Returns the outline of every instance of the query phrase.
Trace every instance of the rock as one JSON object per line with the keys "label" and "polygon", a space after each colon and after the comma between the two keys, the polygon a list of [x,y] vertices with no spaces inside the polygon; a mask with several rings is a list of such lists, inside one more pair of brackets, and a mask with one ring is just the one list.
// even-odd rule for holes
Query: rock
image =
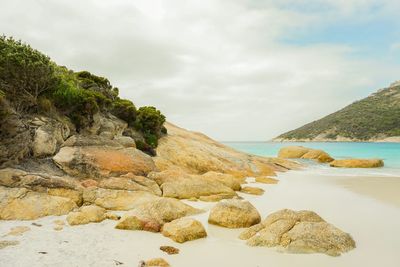
{"label": "rock", "polygon": [[289,147],[284,147],[279,150],[278,157],[281,158],[295,158],[310,159],[317,160],[317,161],[322,163],[326,163],[330,162],[334,160],[330,155],[323,151],[304,147],[300,146],[287,146]]}
{"label": "rock", "polygon": [[82,191],[78,191],[69,189],[61,188],[50,188],[49,190],[48,188],[47,194],[54,196],[57,196],[71,199],[73,201],[79,206],[81,206],[83,202],[83,196]]}
{"label": "rock", "polygon": [[130,210],[144,203],[148,202],[152,200],[157,199],[157,196],[148,192],[140,191],[111,190],[107,189],[95,188],[88,188],[83,191],[83,195],[84,203],[89,204],[94,204],[100,207],[104,208],[108,210]]}
{"label": "rock", "polygon": [[56,225],[61,226],[65,225],[65,222],[62,220],[55,220],[52,222]]}
{"label": "rock", "polygon": [[257,195],[263,195],[265,191],[263,189],[255,187],[245,186],[247,187],[243,187],[240,192],[248,194]]}
{"label": "rock", "polygon": [[160,250],[165,252],[170,255],[179,254],[179,249],[171,246],[160,246]]}
{"label": "rock", "polygon": [[170,265],[169,266],[168,262],[161,258],[155,258],[145,261],[144,263],[140,263],[139,267],[169,267]]}
{"label": "rock", "polygon": [[42,217],[52,215],[62,215],[66,214],[77,207],[75,202],[67,198],[55,196],[51,196],[44,193],[39,193],[28,190],[24,188],[7,188],[0,186],[0,219],[7,220],[33,220]]}
{"label": "rock", "polygon": [[11,231],[7,233],[6,236],[20,236],[24,233],[31,230],[29,227],[25,226],[15,226],[17,227],[14,227],[10,230]]}
{"label": "rock", "polygon": [[89,205],[91,206],[85,206],[81,207],[79,211],[75,212],[70,212],[67,217],[67,220],[70,225],[78,225],[92,223],[97,223],[102,221],[107,218],[106,217],[106,210],[103,208],[93,205]]}
{"label": "rock", "polygon": [[379,159],[345,159],[341,160],[335,160],[330,163],[330,166],[333,167],[354,168],[374,168],[381,167],[385,166],[383,160]]}
{"label": "rock", "polygon": [[261,176],[262,177],[256,177],[255,180],[257,182],[267,184],[276,184],[280,181],[274,178],[269,177],[265,177]]}
{"label": "rock", "polygon": [[[231,194],[216,194],[218,195],[201,196],[200,195],[199,200],[206,202],[217,202],[224,199],[231,199],[233,198]],[[240,199],[240,197],[236,196],[238,197],[233,197],[239,199]],[[195,199],[196,201],[198,200],[196,199]],[[191,200],[190,198],[189,200]]]}
{"label": "rock", "polygon": [[164,197],[170,197],[182,199],[197,198],[202,196],[217,195],[221,194],[228,195],[233,198],[237,194],[229,187],[216,180],[212,180],[212,179],[208,177],[204,177],[200,175],[192,175],[182,171],[183,170],[166,170],[161,172],[156,172],[150,173],[148,177],[152,179],[157,182],[160,186]]}
{"label": "rock", "polygon": [[127,123],[124,121],[110,114],[106,114],[96,113],[93,117],[93,122],[91,126],[92,127],[85,128],[83,132],[84,134],[93,135],[104,135],[102,136],[109,135],[110,140],[116,136],[121,136],[123,132],[127,127]]}
{"label": "rock", "polygon": [[249,155],[235,150],[219,143],[202,134],[188,131],[166,122],[165,126],[168,131],[168,135],[166,135],[159,140],[159,144],[157,148],[157,157],[154,159],[159,170],[166,170],[177,166],[187,173],[196,174],[203,174],[210,171],[233,175],[240,178],[250,176],[274,175],[276,171],[283,171],[294,168],[299,168],[298,164],[285,160],[280,160]]}
{"label": "rock", "polygon": [[134,139],[130,137],[126,136],[118,136],[114,137],[114,140],[124,147],[129,148],[129,147],[134,148],[136,148],[136,144]]}
{"label": "rock", "polygon": [[281,247],[288,252],[297,253],[324,253],[333,256],[337,256],[354,248],[356,244],[349,234],[345,233],[332,225],[326,222],[317,214],[311,211],[296,211],[284,209],[271,214],[259,224],[253,226],[242,232],[239,238],[247,240],[247,245],[254,246]]}
{"label": "rock", "polygon": [[[98,186],[102,188],[111,189],[121,190],[136,191],[145,191],[161,196],[161,191],[157,183],[145,177],[135,176],[135,178],[130,178],[126,177],[122,178],[113,177],[104,179],[100,181]],[[142,183],[135,182],[138,181]]]}
{"label": "rock", "polygon": [[57,121],[52,120],[47,123],[43,125],[36,129],[33,141],[32,149],[34,157],[42,157],[54,155],[57,149],[64,141],[70,134],[70,130],[68,126]]}
{"label": "rock", "polygon": [[57,225],[53,227],[53,230],[58,231],[64,230],[63,229],[64,227],[60,225]]}
{"label": "rock", "polygon": [[128,173],[132,173],[136,175],[146,175],[150,172],[155,170],[156,168],[151,157],[134,148],[120,148],[101,146],[87,146],[85,147],[63,147],[53,158],[54,162],[69,175],[84,178],[96,178],[117,176]]}
{"label": "rock", "polygon": [[0,249],[3,249],[9,246],[14,246],[19,244],[21,242],[17,241],[11,241],[4,240],[0,241]]}
{"label": "rock", "polygon": [[86,179],[82,181],[81,184],[83,187],[87,188],[92,187],[96,187],[98,186],[98,182],[96,180],[90,179]]}
{"label": "rock", "polygon": [[243,179],[238,178],[230,174],[219,173],[217,172],[211,171],[202,175],[202,178],[212,181],[217,181],[235,191],[239,191],[241,188],[241,184],[243,181]]}
{"label": "rock", "polygon": [[151,201],[143,204],[133,209],[123,216],[121,218],[118,222],[116,226],[117,229],[134,230],[143,230],[155,232],[159,232],[162,225],[166,223],[185,216],[197,214],[203,211],[194,208],[178,200],[170,198],[158,198]]}
{"label": "rock", "polygon": [[260,216],[258,212],[255,208],[251,203],[247,201],[237,200],[232,199],[230,200],[223,200],[219,202],[211,209],[208,220],[209,223],[229,228],[236,228],[249,227],[260,222]]}
{"label": "rock", "polygon": [[108,212],[105,214],[106,218],[106,219],[118,221],[118,220],[122,217],[114,213]]}
{"label": "rock", "polygon": [[176,242],[180,243],[184,243],[184,242],[206,237],[207,234],[202,224],[198,221],[194,219],[185,217],[184,218],[180,218],[165,224],[162,228],[162,234],[166,237],[170,238]]}

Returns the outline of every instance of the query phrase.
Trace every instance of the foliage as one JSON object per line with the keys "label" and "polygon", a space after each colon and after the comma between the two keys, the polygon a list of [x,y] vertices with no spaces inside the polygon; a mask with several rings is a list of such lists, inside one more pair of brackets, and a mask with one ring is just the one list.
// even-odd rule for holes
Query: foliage
{"label": "foliage", "polygon": [[32,48],[28,45],[14,39],[1,36],[0,39],[0,87],[6,94],[7,98],[11,99],[14,107],[18,111],[27,110],[37,104],[38,97],[45,92],[53,89],[57,81],[55,74],[55,64],[51,61],[49,57]]}
{"label": "foliage", "polygon": [[281,135],[280,138],[295,139],[311,139],[321,134],[326,134],[326,137],[335,139],[338,135],[354,139],[365,140],[382,136],[400,136],[400,86],[396,86],[381,90],[374,94],[366,98],[356,102],[340,110],[321,119],[303,126],[297,129]]}
{"label": "foliage", "polygon": [[156,156],[156,153],[152,146],[140,140],[136,140],[135,142],[136,144],[136,148],[151,156]]}
{"label": "foliage", "polygon": [[111,112],[116,116],[121,119],[127,122],[129,126],[134,126],[136,119],[136,115],[137,111],[135,105],[129,100],[117,98],[112,104],[112,108]]}
{"label": "foliage", "polygon": [[[160,137],[162,128],[165,121],[165,116],[158,110],[154,107],[150,106],[146,106],[139,108],[135,125],[137,129],[141,131],[146,136],[155,135],[153,136]],[[150,140],[153,137],[149,137]]]}

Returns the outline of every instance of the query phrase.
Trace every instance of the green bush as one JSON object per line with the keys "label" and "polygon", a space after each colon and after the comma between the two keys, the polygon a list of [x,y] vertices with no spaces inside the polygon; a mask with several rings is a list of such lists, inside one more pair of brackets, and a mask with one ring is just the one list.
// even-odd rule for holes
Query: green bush
{"label": "green bush", "polygon": [[54,88],[57,83],[57,78],[55,75],[55,64],[51,61],[49,57],[32,48],[28,45],[14,39],[1,36],[0,39],[0,86],[10,100],[17,111],[24,111],[36,105],[38,97],[45,92],[50,91]]}
{"label": "green bush", "polygon": [[137,111],[135,106],[131,101],[124,99],[119,99],[119,98],[112,103],[112,108],[111,113],[118,117],[119,118],[127,122],[129,126],[134,126],[136,119],[136,115]]}
{"label": "green bush", "polygon": [[151,146],[144,142],[140,140],[136,140],[135,142],[136,144],[136,148],[151,156],[156,156],[156,152]]}
{"label": "green bush", "polygon": [[135,125],[136,128],[141,131],[144,135],[148,135],[150,134],[154,135],[158,137],[161,135],[161,131],[164,123],[165,121],[165,116],[158,110],[154,107],[150,106],[140,107],[137,113],[137,117]]}

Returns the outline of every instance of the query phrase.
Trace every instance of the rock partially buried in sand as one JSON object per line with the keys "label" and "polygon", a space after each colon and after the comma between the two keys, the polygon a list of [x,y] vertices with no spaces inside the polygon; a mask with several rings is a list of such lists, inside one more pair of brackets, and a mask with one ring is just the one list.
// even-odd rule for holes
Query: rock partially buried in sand
{"label": "rock partially buried in sand", "polygon": [[70,212],[67,217],[67,220],[70,225],[79,225],[91,223],[97,223],[102,221],[107,218],[106,217],[106,210],[103,208],[93,205],[89,205],[91,206],[85,206],[80,208],[79,211],[74,212]]}
{"label": "rock partially buried in sand", "polygon": [[345,159],[341,160],[335,160],[329,164],[331,167],[335,167],[352,168],[376,168],[385,166],[383,160],[379,159]]}
{"label": "rock partially buried in sand", "polygon": [[280,181],[277,179],[269,177],[265,177],[261,176],[262,177],[256,177],[255,180],[257,182],[267,184],[276,184]]}
{"label": "rock partially buried in sand", "polygon": [[260,222],[260,215],[253,205],[249,201],[237,200],[234,199],[230,200],[223,200],[218,203],[211,209],[210,214],[208,220],[209,223],[224,227],[231,228],[238,228],[249,227]]}
{"label": "rock partially buried in sand", "polygon": [[15,246],[19,244],[19,241],[15,241],[1,240],[0,243],[0,249],[3,249],[9,246]]}
{"label": "rock partially buried in sand", "polygon": [[168,262],[165,260],[161,258],[156,258],[145,261],[145,262],[143,261],[139,263],[139,267],[168,267],[170,266]]}
{"label": "rock partially buried in sand", "polygon": [[329,154],[321,150],[313,149],[300,146],[287,146],[289,147],[284,147],[279,150],[278,157],[281,158],[289,158],[287,159],[293,158],[312,159],[322,163],[328,163],[334,160]]}
{"label": "rock partially buried in sand", "polygon": [[13,227],[10,231],[10,232],[5,235],[7,236],[11,236],[9,235],[15,236],[19,236],[26,232],[32,230],[29,227],[25,226],[15,226],[17,227]]}
{"label": "rock partially buried in sand", "polygon": [[239,238],[246,240],[249,246],[255,246],[278,247],[283,248],[285,251],[293,253],[324,253],[333,256],[338,256],[343,253],[355,248],[355,243],[351,236],[323,220],[319,215],[311,211],[296,211],[285,209],[271,214],[264,220],[260,223],[249,228],[242,232]]}
{"label": "rock partially buried in sand", "polygon": [[165,224],[162,228],[162,234],[166,237],[170,238],[176,242],[180,243],[184,243],[184,242],[206,237],[207,234],[202,224],[198,221],[194,219],[185,217],[186,218],[181,218]]}
{"label": "rock partially buried in sand", "polygon": [[162,226],[166,223],[185,216],[197,214],[203,211],[202,210],[196,209],[176,199],[170,198],[159,198],[152,201],[145,203],[130,211],[122,217],[118,222],[115,228],[119,229],[132,230],[142,230],[154,232],[159,232]]}
{"label": "rock partially buried in sand", "polygon": [[160,250],[165,252],[170,255],[179,254],[179,251],[181,251],[177,248],[170,246],[160,246]]}
{"label": "rock partially buried in sand", "polygon": [[7,220],[33,220],[42,217],[52,215],[57,215],[57,216],[66,214],[77,207],[76,203],[70,199],[56,196],[51,196],[44,193],[39,193],[28,190],[24,188],[8,188],[0,186],[0,219]]}
{"label": "rock partially buried in sand", "polygon": [[240,192],[248,194],[257,195],[263,195],[265,191],[261,188],[246,186],[247,187],[243,187],[240,191]]}

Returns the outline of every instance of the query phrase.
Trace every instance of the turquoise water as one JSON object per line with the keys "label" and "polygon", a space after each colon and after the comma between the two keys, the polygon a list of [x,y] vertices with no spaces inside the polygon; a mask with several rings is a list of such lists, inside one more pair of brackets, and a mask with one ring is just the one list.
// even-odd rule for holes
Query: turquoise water
{"label": "turquoise water", "polygon": [[225,144],[238,150],[252,154],[263,156],[277,156],[279,149],[286,146],[293,146],[291,145],[303,146],[318,149],[322,149],[328,153],[333,157],[338,159],[353,158],[379,158],[384,160],[386,169],[399,170],[399,176],[400,174],[400,143],[372,143],[350,142],[342,142],[338,143],[328,142],[287,142],[283,143],[271,142],[226,142]]}

